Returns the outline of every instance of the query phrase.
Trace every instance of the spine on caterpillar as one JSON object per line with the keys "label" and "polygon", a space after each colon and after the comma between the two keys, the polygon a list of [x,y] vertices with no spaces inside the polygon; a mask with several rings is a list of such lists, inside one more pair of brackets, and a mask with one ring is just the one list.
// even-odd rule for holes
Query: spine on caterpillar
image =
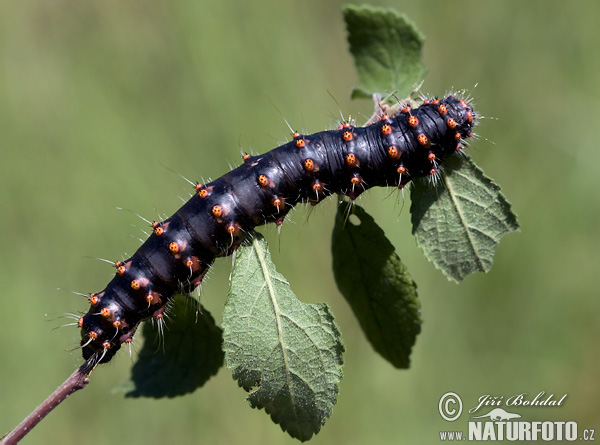
{"label": "spine on caterpillar", "polygon": [[130,259],[116,263],[116,275],[102,292],[90,294],[90,310],[79,319],[83,358],[94,364],[108,362],[124,343],[130,342],[140,322],[151,317],[161,318],[168,302],[176,292],[189,292],[198,286],[216,257],[230,255],[244,240],[253,227],[271,222],[281,225],[287,213],[299,202],[317,203],[331,194],[343,194],[352,199],[371,187],[382,186],[403,187],[414,178],[425,177],[437,178],[443,161],[466,145],[464,139],[470,137],[476,121],[472,107],[463,100],[452,95],[442,100],[427,100],[418,108],[402,107],[395,116],[384,115],[376,122],[366,127],[355,127],[346,122],[337,130],[308,135],[294,134],[292,141],[259,156],[245,156],[242,165],[210,183],[197,185],[195,195],[167,220],[152,224],[153,232]]}

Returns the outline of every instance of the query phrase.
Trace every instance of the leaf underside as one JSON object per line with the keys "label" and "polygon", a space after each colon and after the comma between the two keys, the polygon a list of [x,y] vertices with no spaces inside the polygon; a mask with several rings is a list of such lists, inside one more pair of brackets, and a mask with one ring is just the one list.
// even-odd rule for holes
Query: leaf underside
{"label": "leaf underside", "polygon": [[[360,206],[343,201],[339,204],[332,238],[333,270],[338,287],[350,305],[364,332],[374,349],[393,365],[398,368],[408,368],[410,364],[410,355],[412,348],[421,329],[420,306],[417,296],[416,285],[402,263],[393,246],[371,216]],[[348,217],[350,211],[354,214]]]}
{"label": "leaf underside", "polygon": [[297,299],[284,277],[276,271],[270,257],[267,243],[260,234],[255,233],[250,244],[242,247],[237,251],[229,293],[223,316],[223,346],[226,364],[232,371],[233,377],[249,393],[248,400],[252,407],[263,408],[280,427],[292,436],[303,441],[318,432],[331,412],[338,390],[338,384],[342,377],[342,353],[344,348],[332,315],[326,304],[306,304]]}
{"label": "leaf underside", "polygon": [[148,321],[143,324],[144,344],[132,369],[131,379],[125,388],[130,389],[125,397],[152,397],[156,398],[180,396],[194,391],[205,383],[211,376],[215,375],[223,363],[223,353],[221,348],[222,332],[210,314],[193,297],[177,295],[172,301],[167,312],[166,332],[162,336],[156,323]]}
{"label": "leaf underside", "polygon": [[414,235],[418,244],[428,259],[434,263],[448,278],[457,282],[470,273],[479,271],[488,272],[492,265],[494,253],[502,236],[517,230],[519,226],[509,203],[500,192],[500,187],[493,183],[470,159],[453,156],[445,161],[441,182],[434,188],[423,181],[415,181],[411,190],[411,215]]}

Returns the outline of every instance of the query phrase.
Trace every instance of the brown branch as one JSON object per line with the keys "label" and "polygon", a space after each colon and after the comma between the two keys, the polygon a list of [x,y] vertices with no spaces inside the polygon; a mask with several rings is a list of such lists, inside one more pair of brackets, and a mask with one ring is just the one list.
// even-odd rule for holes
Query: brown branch
{"label": "brown branch", "polygon": [[80,367],[55,391],[10,433],[2,439],[0,445],[12,445],[17,443],[46,416],[71,394],[86,387],[89,382],[89,376],[93,368],[89,361]]}

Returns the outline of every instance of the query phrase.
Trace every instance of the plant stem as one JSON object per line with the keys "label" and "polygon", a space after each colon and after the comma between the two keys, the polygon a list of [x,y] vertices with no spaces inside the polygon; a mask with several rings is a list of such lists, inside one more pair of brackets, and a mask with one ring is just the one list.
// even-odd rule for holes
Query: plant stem
{"label": "plant stem", "polygon": [[71,394],[86,387],[89,382],[89,376],[94,367],[88,361],[81,366],[55,391],[11,432],[1,440],[1,445],[12,445],[17,443],[46,416]]}

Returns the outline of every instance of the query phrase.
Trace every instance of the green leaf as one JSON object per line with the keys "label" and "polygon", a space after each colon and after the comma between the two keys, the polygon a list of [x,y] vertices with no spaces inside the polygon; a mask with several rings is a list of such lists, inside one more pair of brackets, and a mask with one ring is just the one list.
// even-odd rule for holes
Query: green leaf
{"label": "green leaf", "polygon": [[488,272],[491,268],[495,251],[501,237],[511,232],[518,230],[519,226],[509,203],[500,192],[500,187],[495,184],[469,159],[453,156],[445,161],[442,178],[437,187],[428,186],[424,181],[415,181],[411,190],[413,232],[419,245],[427,257],[450,279],[458,282],[470,273],[478,271]]}
{"label": "green leaf", "polygon": [[422,81],[427,70],[422,61],[422,46],[425,38],[417,29],[415,25],[404,16],[393,10],[388,10],[366,6],[346,6],[343,11],[349,35],[348,39],[359,77],[359,84],[352,94],[352,98],[363,97],[371,97],[373,93],[378,93],[384,96],[386,92],[394,92],[400,97],[407,97]]}
{"label": "green leaf", "polygon": [[[394,247],[386,237],[383,231],[366,211],[358,205],[343,202],[338,206],[332,240],[333,270],[338,287],[350,305],[366,336],[376,351],[397,368],[408,368],[410,364],[410,354],[421,328],[420,305],[417,296],[416,286],[396,252]],[[354,213],[348,218],[350,210]]]}
{"label": "green leaf", "polygon": [[267,243],[260,234],[254,233],[251,244],[241,247],[237,252],[228,297],[223,316],[223,344],[227,366],[233,370],[233,377],[249,393],[248,400],[252,407],[263,408],[280,427],[292,436],[303,441],[318,432],[331,412],[338,390],[338,384],[342,377],[342,353],[344,348],[332,315],[326,304],[306,304],[297,299],[284,277],[276,271],[271,259]]}
{"label": "green leaf", "polygon": [[124,387],[132,388],[125,397],[173,397],[192,392],[205,383],[211,376],[215,375],[223,363],[223,353],[221,347],[222,332],[210,314],[192,297],[177,295],[167,311],[164,339],[159,332],[157,323],[145,322],[143,326],[144,344],[132,369],[131,381]]}

